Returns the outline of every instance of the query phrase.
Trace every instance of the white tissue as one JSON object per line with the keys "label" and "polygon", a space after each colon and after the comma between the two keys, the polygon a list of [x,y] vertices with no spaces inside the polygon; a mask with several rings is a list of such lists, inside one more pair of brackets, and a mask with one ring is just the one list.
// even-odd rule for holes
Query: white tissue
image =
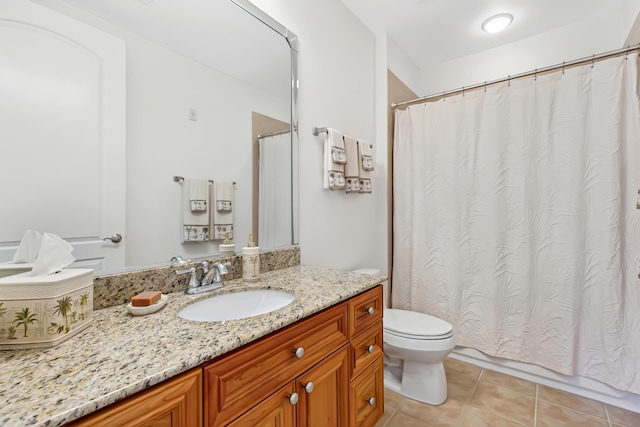
{"label": "white tissue", "polygon": [[32,230],[26,230],[13,258],[12,263],[31,263],[36,259],[42,242],[42,235],[38,231]]}
{"label": "white tissue", "polygon": [[61,270],[75,261],[75,257],[71,254],[73,247],[67,242],[55,234],[48,233],[44,233],[36,262],[31,272],[30,276],[47,275]]}

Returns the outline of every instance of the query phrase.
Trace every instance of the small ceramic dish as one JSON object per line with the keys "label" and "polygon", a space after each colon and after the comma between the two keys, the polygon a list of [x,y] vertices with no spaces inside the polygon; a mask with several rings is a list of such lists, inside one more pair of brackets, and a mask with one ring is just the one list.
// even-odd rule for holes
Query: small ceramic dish
{"label": "small ceramic dish", "polygon": [[158,302],[149,306],[132,306],[131,302],[127,304],[127,308],[129,312],[133,315],[138,316],[150,314],[155,312],[159,310],[165,306],[168,300],[168,296],[163,294]]}

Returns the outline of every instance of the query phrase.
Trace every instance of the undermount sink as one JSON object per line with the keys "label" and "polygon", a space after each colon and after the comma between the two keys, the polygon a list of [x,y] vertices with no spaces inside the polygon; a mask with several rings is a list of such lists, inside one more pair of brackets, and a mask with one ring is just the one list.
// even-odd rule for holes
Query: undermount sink
{"label": "undermount sink", "polygon": [[283,307],[294,301],[295,297],[293,294],[280,290],[266,289],[259,289],[255,290],[249,290],[225,294],[215,296],[196,302],[185,307],[177,313],[179,317],[189,320],[207,322],[214,321],[222,321],[240,319],[268,313]]}

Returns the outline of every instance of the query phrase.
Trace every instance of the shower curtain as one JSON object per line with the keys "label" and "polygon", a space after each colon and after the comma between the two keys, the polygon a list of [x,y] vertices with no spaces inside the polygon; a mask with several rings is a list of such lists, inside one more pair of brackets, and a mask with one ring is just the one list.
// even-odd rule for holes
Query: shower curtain
{"label": "shower curtain", "polygon": [[636,53],[530,78],[525,78],[398,110],[395,117],[394,160],[394,209],[393,306],[439,316],[453,324],[457,345],[474,348],[489,355],[536,364],[567,375],[582,375],[621,389],[640,394],[640,210],[636,209],[640,179],[640,126],[638,98],[638,57]]}
{"label": "shower curtain", "polygon": [[271,249],[292,245],[292,203],[291,199],[292,191],[291,167],[282,167],[283,164],[289,165],[291,161],[291,133],[286,133],[263,138],[259,140],[260,159],[259,164],[259,203],[258,242],[260,247],[264,249]]}

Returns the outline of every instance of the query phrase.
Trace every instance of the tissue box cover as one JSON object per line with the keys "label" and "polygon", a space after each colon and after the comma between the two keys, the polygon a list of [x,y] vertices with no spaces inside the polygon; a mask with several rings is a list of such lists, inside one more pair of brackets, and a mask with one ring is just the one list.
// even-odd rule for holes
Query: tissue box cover
{"label": "tissue box cover", "polygon": [[3,263],[0,263],[0,278],[21,273],[28,272],[32,270],[35,263],[18,263],[7,262]]}
{"label": "tissue box cover", "polygon": [[54,346],[76,334],[87,327],[93,319],[93,269],[64,269],[57,273],[44,276],[30,276],[28,272],[0,278],[0,349],[44,348]]}

